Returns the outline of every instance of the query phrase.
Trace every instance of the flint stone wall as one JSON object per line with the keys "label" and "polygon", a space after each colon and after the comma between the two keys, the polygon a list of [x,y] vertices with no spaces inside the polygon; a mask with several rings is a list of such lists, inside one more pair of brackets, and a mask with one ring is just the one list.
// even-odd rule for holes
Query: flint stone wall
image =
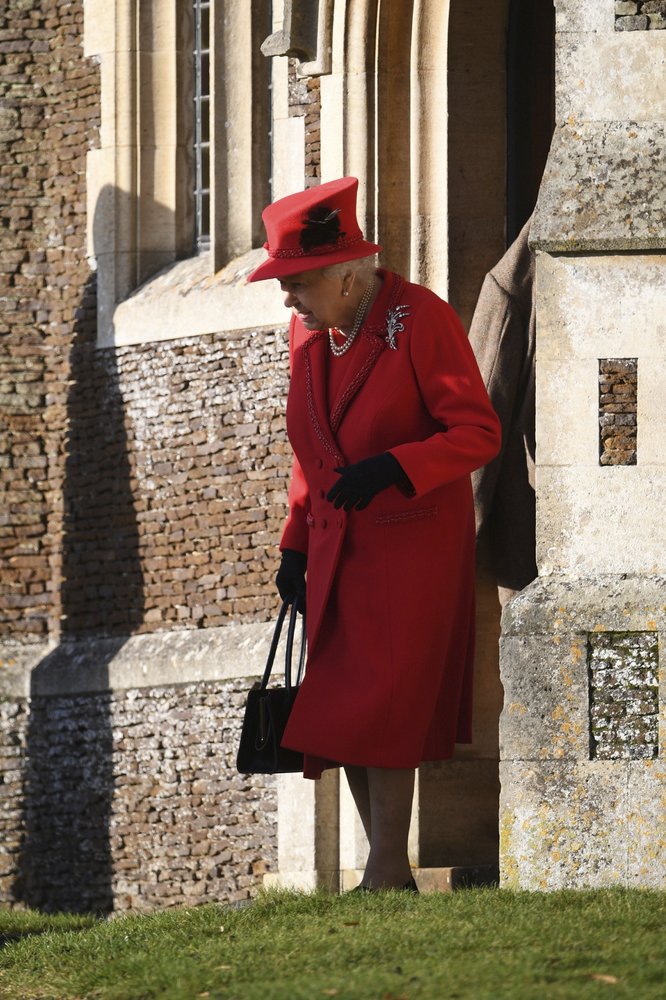
{"label": "flint stone wall", "polygon": [[273,777],[238,775],[234,764],[248,680],[236,680],[64,695],[40,695],[0,705],[0,900],[6,905],[38,907],[50,911],[148,911],[169,906],[242,900],[250,896],[277,864],[276,793]]}
{"label": "flint stone wall", "polygon": [[[132,632],[168,644],[169,634],[202,636],[209,651],[216,649],[217,626],[265,621],[274,614],[276,546],[284,514],[289,456],[283,416],[287,369],[285,333],[262,328],[188,339],[187,324],[174,342],[97,351],[97,288],[86,245],[86,155],[99,142],[100,86],[98,63],[83,57],[83,2],[9,0],[0,13],[0,399],[3,419],[0,438],[0,898],[6,904],[81,909],[146,909],[174,903],[245,897],[275,861],[274,789],[271,781],[244,781],[233,766],[240,704],[249,680],[226,677],[219,661],[203,672],[182,659],[168,670],[157,647],[132,653]],[[59,651],[68,655],[45,673],[45,662]],[[86,663],[77,654],[86,642],[91,643]],[[118,650],[130,650],[121,668]]]}
{"label": "flint stone wall", "polygon": [[659,719],[659,647],[657,637],[652,633],[608,633],[589,635],[588,642],[589,689],[591,759],[649,759],[658,757],[659,745],[658,723]]}
{"label": "flint stone wall", "polygon": [[285,430],[284,403],[288,373],[288,342],[282,331],[249,330],[125,348],[83,351],[69,403],[70,425],[64,495],[63,581],[63,625],[67,634],[125,634],[171,628],[200,628],[269,618],[275,608],[274,575],[277,563],[277,544],[284,519],[290,456]]}
{"label": "flint stone wall", "polygon": [[97,143],[99,123],[99,66],[82,58],[83,2],[8,0],[0,10],[0,325],[0,556],[3,562],[0,583],[0,636],[12,635],[40,643],[59,621],[59,590],[53,579],[53,568],[59,559],[62,507],[63,445],[70,348],[74,338],[94,335],[95,301],[85,254],[86,152]]}
{"label": "flint stone wall", "polygon": [[38,5],[11,0],[0,15],[0,222],[0,402],[4,417],[0,433],[0,555],[4,563],[0,588],[0,636],[40,643],[49,635],[106,633],[119,634],[173,627],[204,627],[234,620],[266,619],[270,613],[276,542],[286,499],[284,484],[289,461],[282,414],[287,375],[285,334],[251,331],[124,349],[96,352],[96,277],[86,257],[86,155],[99,141],[100,66],[83,56],[83,3],[48,0]]}

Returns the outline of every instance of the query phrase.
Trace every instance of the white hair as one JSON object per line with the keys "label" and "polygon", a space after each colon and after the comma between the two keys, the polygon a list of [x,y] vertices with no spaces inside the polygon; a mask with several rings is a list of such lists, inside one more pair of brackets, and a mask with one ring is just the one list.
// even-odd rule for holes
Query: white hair
{"label": "white hair", "polygon": [[342,279],[346,274],[353,273],[363,284],[367,284],[377,268],[377,254],[342,262],[334,264],[324,268],[322,272],[325,277],[331,279]]}

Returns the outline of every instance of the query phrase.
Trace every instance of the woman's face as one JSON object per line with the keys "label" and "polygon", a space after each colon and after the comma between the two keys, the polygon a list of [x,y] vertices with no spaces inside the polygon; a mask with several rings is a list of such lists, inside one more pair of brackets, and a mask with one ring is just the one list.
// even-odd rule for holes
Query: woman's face
{"label": "woman's face", "polygon": [[309,331],[345,326],[348,318],[347,298],[343,297],[344,279],[325,276],[321,269],[297,273],[280,280],[280,288],[284,295],[284,303]]}

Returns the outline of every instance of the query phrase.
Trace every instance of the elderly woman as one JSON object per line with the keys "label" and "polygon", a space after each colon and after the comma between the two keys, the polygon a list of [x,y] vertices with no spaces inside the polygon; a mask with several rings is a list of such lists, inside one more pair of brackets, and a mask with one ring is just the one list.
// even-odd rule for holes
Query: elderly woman
{"label": "elderly woman", "polygon": [[361,888],[417,890],[406,853],[415,770],[421,761],[449,759],[457,742],[470,742],[474,614],[474,516],[469,473],[491,460],[499,449],[499,427],[461,324],[451,307],[427,289],[374,266],[374,254],[382,248],[365,240],[356,221],[357,179],[343,178],[282,199],[264,210],[268,256],[248,280],[278,279],[290,313],[291,380],[287,405],[287,427],[294,460],[277,586],[283,599],[307,593],[308,666],[282,744],[305,753],[304,776],[319,777],[323,768],[343,765],[371,848]]}

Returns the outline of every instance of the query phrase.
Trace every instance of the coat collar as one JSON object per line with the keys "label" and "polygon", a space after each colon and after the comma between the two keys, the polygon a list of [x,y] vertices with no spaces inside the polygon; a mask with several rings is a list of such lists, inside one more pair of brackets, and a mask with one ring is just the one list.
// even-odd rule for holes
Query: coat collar
{"label": "coat collar", "polygon": [[330,361],[329,354],[328,333],[323,331],[314,332],[303,345],[303,355],[306,371],[306,387],[308,410],[318,437],[328,452],[334,456],[339,464],[344,464],[344,459],[339,450],[335,437],[348,407],[366,382],[376,363],[387,347],[387,312],[397,304],[405,286],[404,278],[380,269],[379,274],[382,278],[382,287],[367,319],[360,330],[358,340],[353,349],[346,375],[331,409],[330,421],[327,394],[327,366]]}

